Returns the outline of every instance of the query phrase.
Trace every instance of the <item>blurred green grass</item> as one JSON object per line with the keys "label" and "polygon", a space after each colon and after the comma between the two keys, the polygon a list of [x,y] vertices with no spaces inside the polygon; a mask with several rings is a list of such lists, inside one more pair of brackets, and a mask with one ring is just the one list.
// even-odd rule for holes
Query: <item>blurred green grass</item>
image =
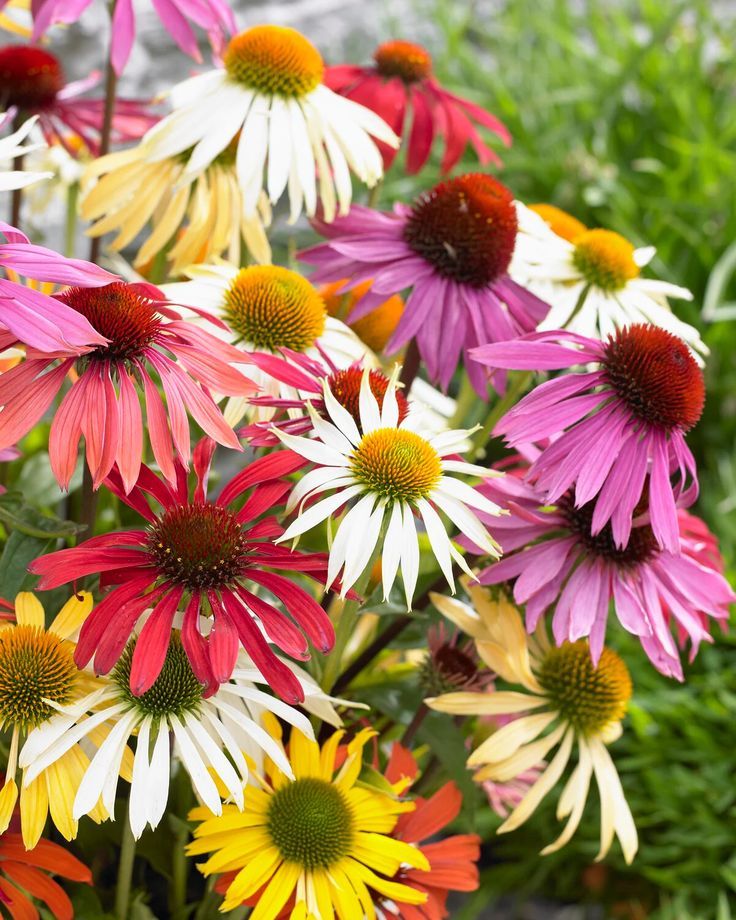
{"label": "blurred green grass", "polygon": [[[614,228],[637,244],[657,246],[654,274],[692,289],[694,303],[675,306],[679,315],[700,327],[712,352],[706,368],[708,395],[704,417],[688,437],[700,468],[701,496],[698,509],[718,535],[731,577],[736,571],[736,319],[704,324],[700,311],[710,284],[711,309],[736,296],[726,253],[735,240],[734,181],[736,169],[736,5],[729,3],[610,0],[511,0],[492,5],[433,0],[416,4],[418,18],[435,37],[432,47],[437,75],[444,84],[482,104],[506,121],[515,143],[503,154],[503,179],[523,201],[550,201],[575,214],[588,225]],[[597,833],[595,800],[576,840],[553,858],[539,859],[538,849],[559,832],[552,808],[547,805],[524,830],[492,842],[482,890],[457,913],[458,920],[493,915],[492,899],[507,891],[523,899],[533,893],[582,904],[605,904],[605,916],[667,920],[727,920],[736,913],[736,643],[727,638],[700,652],[683,686],[661,679],[625,635],[614,637],[632,669],[637,693],[626,733],[614,751],[642,838],[641,853],[630,870],[613,854],[603,869],[592,869]],[[398,176],[388,180],[387,199],[417,194],[417,181]],[[440,178],[438,172],[420,177],[423,188]],[[711,280],[721,258],[724,277]]]}

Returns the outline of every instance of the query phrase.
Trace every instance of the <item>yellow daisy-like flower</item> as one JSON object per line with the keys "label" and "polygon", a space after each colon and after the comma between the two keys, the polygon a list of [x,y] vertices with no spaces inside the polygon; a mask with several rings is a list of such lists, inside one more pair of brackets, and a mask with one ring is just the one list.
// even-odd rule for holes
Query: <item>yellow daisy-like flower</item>
{"label": "yellow daisy-like flower", "polygon": [[[74,643],[70,641],[91,611],[93,604],[91,593],[83,592],[69,599],[46,630],[43,605],[31,592],[21,592],[15,599],[15,624],[4,625],[0,630],[0,728],[12,732],[5,783],[0,793],[0,834],[7,829],[18,798],[18,788],[15,780],[20,742],[29,732],[53,718],[56,706],[72,703],[96,686],[96,679],[78,670],[73,659]],[[39,840],[49,813],[59,832],[69,841],[77,835],[77,823],[72,814],[74,796],[89,763],[88,757],[79,745],[74,745],[67,753],[20,792],[21,829],[26,847],[32,849]],[[99,806],[91,815],[98,822],[107,818],[107,813]]]}
{"label": "yellow daisy-like flower", "polygon": [[136,268],[144,267],[173,241],[167,256],[170,274],[177,275],[188,266],[224,256],[239,265],[245,253],[241,248],[241,240],[254,260],[261,263],[271,261],[271,251],[264,227],[271,221],[270,205],[265,195],[261,195],[256,211],[246,218],[243,213],[242,194],[237,180],[234,154],[227,148],[207,168],[196,175],[184,176],[186,157],[178,156],[152,161],[143,144],[110,154],[93,162],[86,172],[83,181],[85,192],[80,208],[83,219],[95,221],[87,233],[92,236],[118,232],[109,247],[115,253],[127,246],[150,222],[150,227],[134,261]]}
{"label": "yellow daisy-like flower", "polygon": [[389,836],[401,813],[413,810],[415,804],[397,799],[407,784],[393,786],[394,795],[360,782],[363,747],[376,733],[366,728],[347,747],[347,757],[337,770],[339,745],[344,733],[336,731],[321,748],[294,729],[288,751],[295,778],[291,779],[271,763],[259,786],[246,786],[244,812],[228,804],[219,818],[203,807],[192,810],[189,819],[201,821],[187,850],[190,855],[213,853],[200,868],[203,874],[236,873],[226,892],[221,910],[228,912],[261,891],[249,920],[274,920],[294,895],[291,920],[351,920],[376,919],[370,888],[392,901],[414,904],[425,903],[426,894],[390,880],[403,865],[428,870],[428,862],[419,849]]}
{"label": "yellow daisy-like flower", "polygon": [[594,668],[587,640],[553,646],[542,623],[533,636],[527,636],[519,611],[504,598],[496,600],[485,587],[466,585],[473,607],[453,598],[431,595],[435,607],[474,639],[479,655],[504,681],[521,686],[523,691],[453,692],[425,701],[430,708],[451,714],[515,717],[496,731],[469,756],[468,767],[478,768],[474,780],[505,782],[540,764],[556,747],[556,752],[515,809],[498,829],[499,834],[513,830],[525,822],[562,776],[576,747],[578,758],[558,801],[557,818],[569,820],[559,837],[541,851],[543,855],[558,850],[570,840],[580,822],[593,776],[597,783],[601,801],[601,835],[598,861],[605,856],[617,835],[627,863],[631,863],[638,848],[636,828],[607,745],[619,737],[632,688],[628,669],[617,653],[604,647],[598,666]]}

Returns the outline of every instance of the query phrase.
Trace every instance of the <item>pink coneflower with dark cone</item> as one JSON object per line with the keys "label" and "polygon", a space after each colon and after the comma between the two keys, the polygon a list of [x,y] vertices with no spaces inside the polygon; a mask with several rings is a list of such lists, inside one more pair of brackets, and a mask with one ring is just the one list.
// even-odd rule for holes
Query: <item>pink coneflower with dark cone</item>
{"label": "pink coneflower with dark cone", "polygon": [[[85,317],[56,299],[6,277],[0,277],[0,352],[20,343],[43,352],[77,355],[106,343],[106,339]],[[5,238],[0,244],[0,267],[5,273],[28,278],[40,282],[97,287],[117,281],[117,277],[94,264],[83,260],[66,258],[47,248],[31,244],[27,236],[12,226],[0,221],[0,236]]]}
{"label": "pink coneflower with dark cone", "polygon": [[[180,49],[198,62],[202,61],[196,35],[191,24],[205,29],[214,52],[219,54],[223,49],[227,39],[236,29],[234,14],[225,0],[153,0],[152,4],[164,27]],[[113,9],[111,27],[111,60],[116,73],[120,76],[128,61],[135,37],[136,26],[134,0],[118,0]],[[93,0],[33,0],[34,24],[33,38],[36,42],[52,25],[75,23]],[[0,9],[5,5],[0,1]]]}
{"label": "pink coneflower with dark cone", "polygon": [[[325,382],[328,386],[328,399],[334,398],[351,416],[360,429],[359,397],[364,370],[360,362],[346,368],[338,368],[327,353],[323,352],[321,361],[283,348],[281,356],[256,353],[251,354],[253,363],[273,379],[293,390],[293,399],[286,396],[255,396],[250,401],[253,405],[270,407],[277,411],[273,418],[248,425],[239,430],[239,436],[247,438],[254,447],[277,445],[281,443],[275,430],[294,435],[304,435],[313,430],[313,421],[306,408],[307,401],[322,418],[329,418],[325,402]],[[389,377],[377,367],[369,371],[369,384],[380,409],[390,382]],[[400,423],[404,421],[409,411],[409,403],[398,389],[396,395]]]}
{"label": "pink coneflower with dark cone", "polygon": [[[99,140],[104,114],[104,99],[83,99],[79,97],[100,83],[101,75],[97,70],[81,80],[66,84],[60,61],[46,49],[30,45],[8,45],[0,49],[0,109],[14,107],[25,116],[38,115],[38,125],[48,145],[61,144],[71,156],[78,156],[78,148],[69,138],[77,135],[95,157],[99,152]],[[138,139],[156,122],[157,118],[147,112],[145,102],[119,98],[115,102],[111,141],[117,143]]]}
{"label": "pink coneflower with dark cone", "polygon": [[476,172],[443,182],[418,198],[411,206],[396,204],[392,214],[357,206],[330,224],[317,221],[317,228],[329,241],[306,250],[300,258],[317,268],[311,280],[321,283],[349,278],[342,289],[348,290],[372,278],[372,288],[358,300],[348,319],[355,321],[396,293],[412,287],[403,313],[385,349],[390,355],[414,338],[431,380],[446,389],[462,355],[466,356],[465,368],[476,391],[484,396],[487,390],[487,375],[482,367],[467,358],[469,349],[486,343],[505,341],[533,331],[546,314],[548,305],[509,278],[507,271],[514,249],[518,227],[512,193],[493,177]]}
{"label": "pink coneflower with dark cone", "polygon": [[[407,150],[406,169],[409,174],[417,173],[426,163],[437,136],[444,139],[444,152],[441,166],[442,172],[449,172],[460,160],[469,144],[473,147],[481,164],[501,162],[495,152],[484,143],[477,128],[489,130],[506,145],[510,145],[510,133],[499,120],[480,106],[443,88],[434,76],[431,55],[420,45],[402,40],[393,40],[380,45],[373,54],[374,66],[346,65],[327,67],[324,82],[333,90],[371,109],[382,118],[402,140],[402,145]],[[380,147],[386,170],[392,164],[397,152],[381,143]]]}
{"label": "pink coneflower with dark cone", "polygon": [[117,468],[106,481],[107,486],[146,521],[146,528],[106,534],[35,560],[29,568],[40,576],[39,589],[50,589],[99,572],[103,587],[113,586],[97,605],[80,632],[74,660],[83,668],[93,659],[96,673],[107,673],[116,665],[137,622],[148,608],[152,610],[141,630],[131,663],[130,686],[136,696],[150,689],[162,669],[176,612],[182,610],[181,641],[196,675],[212,692],[232,674],[241,643],[274,691],[291,703],[303,700],[303,689],[294,674],[270,649],[268,640],[290,656],[304,660],[308,657],[307,637],[323,653],[330,649],[334,640],[333,625],[313,596],[291,579],[294,571],[323,582],[327,571],[327,555],[297,552],[273,543],[284,532],[273,513],[292,486],[281,478],[303,465],[303,459],[283,450],[258,459],[238,473],[212,502],[206,497],[207,479],[214,444],[206,438],[194,449],[195,489],[190,498],[186,472],[177,462],[177,486],[171,487],[144,465],[135,488],[127,495]]}
{"label": "pink coneflower with dark cone", "polygon": [[481,690],[487,688],[492,684],[494,675],[482,664],[471,640],[461,641],[458,630],[449,631],[442,620],[438,625],[431,627],[427,634],[428,651],[419,669],[418,679],[423,695],[434,696],[449,692],[461,690]]}
{"label": "pink coneflower with dark cone", "polygon": [[[551,505],[544,492],[518,476],[511,475],[483,483],[478,489],[511,514],[493,518],[494,529],[504,552],[503,559],[480,572],[479,579],[486,586],[514,580],[514,601],[526,605],[526,627],[532,633],[543,615],[552,612],[552,630],[557,644],[589,636],[592,658],[597,661],[603,647],[611,601],[622,627],[638,637],[650,660],[663,674],[683,679],[678,646],[690,641],[692,659],[702,641],[711,641],[708,628],[713,618],[726,622],[729,606],[736,598],[722,574],[722,563],[702,521],[678,509],[678,542],[673,553],[659,546],[645,514],[638,517],[623,547],[614,540],[610,522],[593,534],[594,503],[577,508],[569,491]],[[674,627],[678,641],[671,635]]]}
{"label": "pink coneflower with dark cone", "polygon": [[[674,554],[680,545],[675,502],[688,503],[697,495],[696,464],[683,436],[701,417],[705,396],[703,374],[687,344],[670,333],[652,325],[636,324],[616,332],[604,342],[561,331],[533,334],[503,345],[488,344],[474,350],[474,359],[494,369],[559,370],[589,364],[582,373],[567,374],[543,383],[501,418],[495,430],[512,445],[551,440],[531,466],[529,476],[552,504],[574,487],[574,507],[587,507],[593,535],[600,534],[610,521],[612,538],[617,548],[628,546],[634,513],[647,490],[650,528],[659,544]],[[674,489],[670,476],[678,476]]]}
{"label": "pink coneflower with dark cone", "polygon": [[[96,489],[117,463],[125,489],[129,491],[137,480],[143,453],[144,421],[139,399],[143,395],[148,436],[156,461],[167,480],[176,483],[175,456],[186,466],[191,456],[188,412],[208,435],[219,443],[240,451],[240,444],[208,390],[239,397],[254,392],[254,384],[231,365],[244,362],[242,353],[204,330],[180,319],[163,300],[154,300],[158,290],[150,286],[118,282],[99,288],[71,288],[56,296],[57,301],[87,320],[104,342],[80,358],[28,350],[26,359],[0,377],[0,448],[14,444],[37,424],[73,369],[77,375],[54,415],[49,438],[49,453],[52,470],[62,488],[67,488],[76,464],[80,438],[85,438],[86,458]],[[158,390],[157,382],[163,387],[163,399]]]}
{"label": "pink coneflower with dark cone", "polygon": [[525,797],[531,787],[537,782],[547,764],[541,761],[541,765],[524,771],[512,779],[504,782],[489,780],[482,781],[480,785],[487,797],[489,805],[494,812],[502,819],[506,819]]}

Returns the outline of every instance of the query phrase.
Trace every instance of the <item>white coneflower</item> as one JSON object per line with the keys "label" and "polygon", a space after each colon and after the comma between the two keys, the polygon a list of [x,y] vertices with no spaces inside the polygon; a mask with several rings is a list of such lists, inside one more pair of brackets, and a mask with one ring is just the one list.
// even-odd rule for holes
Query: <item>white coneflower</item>
{"label": "white coneflower", "polygon": [[156,828],[166,809],[171,774],[170,733],[174,736],[175,756],[189,774],[198,797],[214,814],[221,814],[222,804],[213,771],[227,790],[232,802],[243,809],[243,788],[249,773],[245,754],[265,754],[289,775],[290,768],[281,748],[260,724],[261,713],[268,711],[312,737],[310,721],[296,709],[256,688],[254,681],[263,682],[263,677],[252,667],[237,672],[212,695],[205,697],[203,687],[193,672],[177,631],[173,634],[161,672],[150,690],[136,697],[129,687],[131,662],[136,639],[129,643],[105,686],[70,705],[54,705],[59,713],[30,734],[19,756],[26,785],[102,724],[113,726],[91,760],[78,787],[74,803],[74,815],[77,819],[92,810],[100,799],[111,816],[114,812],[116,789],[129,738],[137,734],[130,795],[129,818],[134,836],[139,837],[147,825]]}
{"label": "white coneflower", "polygon": [[[422,520],[431,548],[446,578],[454,591],[453,560],[469,574],[467,565],[450,540],[440,512],[488,555],[499,556],[498,546],[471,508],[493,515],[502,513],[500,508],[457,476],[484,477],[491,471],[451,457],[466,447],[468,432],[448,430],[423,435],[410,413],[400,422],[396,388],[398,368],[392,376],[379,408],[366,368],[360,387],[358,421],[335,397],[326,382],[323,391],[326,418],[320,417],[312,406],[308,404],[314,430],[313,437],[299,437],[274,429],[283,444],[312,462],[316,467],[304,475],[294,488],[287,503],[287,512],[299,508],[298,516],[279,539],[285,542],[301,535],[329,517],[348,502],[351,506],[338,525],[331,547],[328,570],[328,587],[340,575],[343,595],[352,586],[369,563],[380,540],[382,548],[382,576],[384,597],[389,593],[400,568],[407,602],[410,609],[419,569],[419,549],[415,513]],[[313,502],[318,495],[329,491],[333,494]]]}
{"label": "white coneflower", "polygon": [[350,169],[370,187],[382,177],[382,159],[373,137],[395,148],[399,139],[382,119],[365,107],[335,94],[323,84],[324,65],[318,50],[294,28],[260,24],[232,37],[223,54],[224,67],[189,79],[171,91],[175,110],[148,133],[143,142],[152,160],[169,158],[187,152],[188,157],[183,180],[204,170],[240,133],[236,157],[236,169],[246,217],[254,213],[263,188],[274,204],[288,188],[292,221],[305,209],[310,216],[316,212],[318,196],[325,220],[333,219],[337,206],[342,214],[348,210],[352,195]]}
{"label": "white coneflower", "polygon": [[692,300],[691,291],[669,282],[640,276],[641,269],[648,265],[655,253],[654,247],[636,248],[620,234],[603,228],[589,229],[557,209],[540,209],[540,213],[516,202],[519,226],[515,250],[509,270],[512,277],[548,302],[552,308],[539,326],[538,330],[564,329],[594,338],[604,340],[624,326],[645,323],[656,325],[686,341],[690,347],[701,354],[707,354],[708,350],[696,328],[678,318],[669,307],[668,298]]}

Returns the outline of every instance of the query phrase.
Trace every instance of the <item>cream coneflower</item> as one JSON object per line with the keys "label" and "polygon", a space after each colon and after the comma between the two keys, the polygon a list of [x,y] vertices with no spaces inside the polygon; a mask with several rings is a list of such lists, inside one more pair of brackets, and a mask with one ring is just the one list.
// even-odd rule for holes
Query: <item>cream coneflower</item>
{"label": "cream coneflower", "polygon": [[385,390],[380,407],[372,388],[368,369],[364,370],[358,400],[359,422],[336,398],[325,381],[323,396],[327,419],[323,418],[308,404],[314,430],[313,437],[299,437],[274,429],[281,441],[294,452],[312,462],[315,467],[302,477],[290,494],[286,512],[299,508],[297,517],[277,542],[292,540],[328,518],[345,505],[351,505],[338,525],[330,551],[327,579],[328,588],[340,576],[343,597],[369,563],[378,544],[382,546],[382,585],[386,598],[401,567],[407,604],[410,610],[419,570],[419,548],[415,514],[420,517],[440,568],[454,592],[453,559],[466,573],[471,574],[461,554],[453,547],[440,513],[491,556],[498,556],[498,546],[471,508],[493,515],[503,512],[458,476],[486,477],[492,472],[456,458],[464,448],[468,432],[447,430],[426,435],[409,414],[400,422],[396,390],[398,367]]}
{"label": "cream coneflower", "polygon": [[84,179],[86,191],[81,204],[82,218],[95,221],[87,232],[93,237],[113,232],[118,234],[108,247],[116,253],[126,247],[143,231],[145,237],[134,260],[136,268],[144,267],[173,241],[166,255],[170,274],[177,275],[190,265],[224,256],[239,265],[247,251],[257,262],[270,262],[271,252],[264,228],[272,220],[266,195],[261,196],[253,213],[247,217],[243,214],[243,201],[235,166],[235,151],[232,143],[201,172],[184,178],[186,155],[178,155],[163,159],[151,160],[144,146],[140,144],[130,149],[113,153],[96,160],[88,167]]}
{"label": "cream coneflower", "polygon": [[[341,321],[329,315],[324,298],[309,280],[296,271],[274,265],[263,265],[241,268],[233,264],[222,263],[192,267],[185,273],[193,280],[165,285],[161,288],[176,303],[216,316],[227,325],[221,336],[247,353],[276,354],[298,353],[317,358],[326,353],[337,367],[344,368],[366,356],[367,350],[356,334]],[[248,374],[259,387],[261,396],[295,398],[298,392],[248,361]],[[270,418],[274,413],[273,407],[250,405],[245,397],[230,400],[225,411],[225,418],[234,425],[249,408],[249,415],[258,420]]]}
{"label": "cream coneflower", "polygon": [[509,269],[511,277],[531,290],[551,305],[550,311],[538,326],[538,330],[564,329],[594,338],[605,339],[624,326],[641,323],[652,323],[679,337],[701,355],[709,351],[696,328],[678,318],[669,305],[668,298],[692,300],[691,291],[668,282],[641,276],[641,270],[647,266],[655,254],[654,247],[636,248],[620,234],[604,228],[589,229],[570,215],[550,206],[528,208],[516,202],[519,227],[516,245]]}
{"label": "cream coneflower", "polygon": [[632,691],[631,677],[621,657],[609,648],[604,648],[596,668],[592,662],[587,640],[552,646],[542,623],[532,637],[527,636],[518,610],[505,599],[495,600],[486,588],[469,586],[473,607],[456,599],[432,594],[432,601],[441,612],[474,638],[479,655],[502,680],[522,687],[521,691],[457,692],[424,701],[433,709],[451,714],[516,717],[487,738],[469,755],[468,766],[476,770],[475,781],[508,781],[530,770],[556,750],[539,776],[497,832],[510,832],[524,823],[561,778],[576,748],[578,759],[562,791],[557,808],[557,819],[569,819],[559,837],[541,851],[543,855],[558,850],[570,840],[581,820],[593,776],[601,798],[601,834],[598,861],[607,854],[614,837],[618,837],[627,863],[631,863],[638,848],[637,832],[617,772],[606,746],[621,736],[621,725]]}
{"label": "cream coneflower", "polygon": [[[74,644],[71,640],[92,608],[92,596],[85,591],[71,598],[61,609],[47,630],[44,625],[44,608],[32,593],[22,592],[15,599],[15,624],[4,624],[0,632],[0,727],[11,732],[10,750],[4,785],[0,793],[0,834],[7,829],[18,798],[16,779],[19,748],[27,735],[50,721],[60,705],[73,705],[99,684],[95,679],[77,669],[73,659]],[[38,770],[32,781],[23,785],[20,792],[20,811],[22,835],[26,848],[33,848],[39,840],[49,813],[59,832],[69,841],[77,835],[77,823],[72,807],[74,793],[89,763],[87,755],[75,740],[56,762]],[[97,799],[91,804],[90,815],[98,822],[108,815],[98,804]],[[93,743],[100,743],[106,732],[105,725],[98,725],[98,731],[89,733]]]}
{"label": "cream coneflower", "polygon": [[192,78],[172,90],[175,110],[148,133],[143,142],[152,160],[164,160],[187,152],[187,163],[181,182],[199,174],[240,134],[235,163],[246,216],[254,215],[262,188],[274,204],[288,188],[292,221],[305,209],[310,217],[316,213],[318,196],[325,220],[333,220],[337,206],[342,214],[348,210],[352,194],[350,170],[371,187],[383,176],[382,159],[373,137],[395,148],[399,139],[383,120],[368,108],[337,95],[323,84],[324,68],[322,57],[309,40],[292,28],[260,24],[235,35],[229,42],[223,54],[223,67]]}

